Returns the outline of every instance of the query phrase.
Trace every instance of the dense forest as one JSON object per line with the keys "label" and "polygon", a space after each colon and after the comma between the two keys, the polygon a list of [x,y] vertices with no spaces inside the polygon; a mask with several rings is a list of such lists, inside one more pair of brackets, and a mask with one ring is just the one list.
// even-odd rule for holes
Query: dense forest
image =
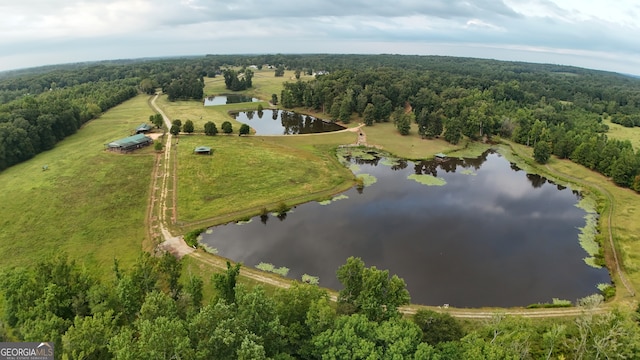
{"label": "dense forest", "polygon": [[[9,271],[0,278],[4,294],[6,328],[0,325],[0,341],[41,341],[45,339],[55,342],[55,354],[57,359],[338,359],[447,359],[632,358],[640,353],[640,327],[637,314],[622,309],[600,314],[591,310],[602,298],[596,295],[580,300],[585,313],[577,318],[534,322],[526,319],[499,315],[481,322],[462,322],[445,313],[423,310],[404,318],[397,308],[409,302],[409,296],[403,280],[375,267],[367,267],[359,258],[351,258],[335,272],[345,288],[339,292],[337,303],[333,303],[325,290],[311,284],[295,283],[289,288],[270,291],[261,286],[249,288],[237,282],[240,266],[227,264],[227,270],[207,279],[184,275],[181,262],[169,254],[156,258],[144,252],[129,271],[121,270],[115,260],[111,279],[102,282],[92,278],[76,264],[59,255],[31,267]],[[209,300],[202,299],[207,287],[213,287],[215,295]]]}
{"label": "dense forest", "polygon": [[640,155],[629,142],[607,139],[605,119],[630,127],[640,125],[640,79],[618,74],[566,66],[435,56],[369,55],[209,55],[202,57],[171,59],[148,59],[56,66],[0,73],[0,170],[30,158],[41,151],[52,148],[57,142],[100,113],[140,92],[153,93],[160,87],[172,99],[202,99],[204,78],[223,74],[228,89],[240,90],[252,87],[250,65],[275,67],[274,77],[285,68],[299,73],[320,74],[313,81],[289,81],[280,95],[280,105],[286,108],[306,108],[326,113],[332,119],[347,123],[356,117],[371,127],[380,122],[393,121],[401,134],[410,134],[414,128],[425,139],[442,136],[447,141],[457,143],[464,137],[486,141],[496,134],[535,148],[538,162],[546,162],[550,155],[567,158],[612,178],[617,184],[640,191]]}
{"label": "dense forest", "polygon": [[627,126],[634,126],[640,116],[640,81],[619,75],[572,68],[514,63],[498,63],[485,60],[429,58],[421,67],[418,61],[411,66],[362,67],[337,70],[307,82],[300,81],[286,83],[279,102],[285,108],[303,107],[327,113],[331,119],[348,123],[355,114],[369,127],[381,122],[393,121],[401,135],[407,135],[413,125],[424,138],[442,137],[447,141],[456,144],[465,136],[473,140],[487,141],[495,134],[535,148],[538,162],[546,162],[551,154],[571,160],[610,177],[619,185],[640,191],[640,153],[634,150],[630,142],[608,139],[606,135],[608,128],[602,121],[607,118]]}

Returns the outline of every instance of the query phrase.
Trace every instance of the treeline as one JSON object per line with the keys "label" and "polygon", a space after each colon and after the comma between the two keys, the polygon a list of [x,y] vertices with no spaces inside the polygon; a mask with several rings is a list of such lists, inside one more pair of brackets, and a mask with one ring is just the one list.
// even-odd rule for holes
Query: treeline
{"label": "treeline", "polygon": [[[551,154],[570,159],[612,177],[616,183],[640,191],[640,155],[632,149],[629,143],[609,140],[606,136],[607,127],[602,119],[608,119],[626,126],[637,126],[640,115],[640,80],[618,74],[565,66],[434,56],[372,55],[276,55],[209,55],[202,57],[167,59],[148,59],[81,64],[2,73],[0,77],[0,100],[15,99],[17,105],[26,94],[47,94],[110,83],[136,85],[140,91],[151,94],[159,87],[172,99],[202,99],[204,76],[215,76],[225,71],[225,83],[229,89],[240,90],[251,86],[251,64],[261,68],[266,64],[282,69],[294,70],[298,73],[324,73],[312,81],[287,83],[280,95],[280,104],[285,108],[303,107],[326,113],[333,119],[348,122],[356,116],[368,125],[392,120],[401,134],[409,134],[413,129],[426,138],[441,137],[455,144],[465,136],[476,140],[488,138],[497,134],[534,147],[538,145],[541,161]],[[49,143],[39,146],[35,140],[34,150],[15,146],[1,169],[33,156],[37,148],[47,148]],[[11,129],[11,144],[27,144],[24,131]],[[112,106],[111,96],[105,93],[102,100],[93,102],[103,111]],[[91,115],[97,110],[87,102],[76,111]]]}
{"label": "treeline", "polygon": [[208,74],[204,67],[212,67],[218,69],[217,65],[205,64],[193,59],[107,62],[95,64],[79,64],[31,69],[2,73],[0,80],[0,171],[30,158],[43,151],[51,149],[57,142],[74,133],[87,121],[96,117],[103,112],[138,94],[139,90],[148,93],[154,93],[157,87],[161,87],[173,99],[202,98],[204,83],[202,77]]}
{"label": "treeline", "polygon": [[0,171],[30,158],[41,152],[53,148],[57,142],[74,133],[87,121],[96,117],[104,111],[121,103],[137,94],[135,78],[115,81],[90,83],[49,91],[36,96],[26,96],[0,106]]}
{"label": "treeline", "polygon": [[[608,128],[603,122],[604,118],[620,119],[634,119],[640,115],[640,81],[611,74],[583,71],[572,73],[560,73],[535,67],[529,73],[506,71],[510,63],[485,68],[486,61],[478,59],[473,71],[462,69],[455,71],[455,62],[445,71],[417,70],[389,67],[370,69],[355,69],[339,70],[306,82],[301,81],[285,83],[281,95],[280,104],[287,108],[303,107],[327,113],[331,119],[348,123],[355,115],[369,126],[382,122],[393,121],[400,133],[407,136],[413,126],[423,138],[443,137],[446,141],[456,144],[465,136],[473,140],[485,139],[499,135],[547,152],[547,156],[535,157],[544,163],[551,153],[561,158],[567,158],[611,177],[618,185],[640,190],[640,152],[634,150],[628,141],[609,140],[606,136]],[[476,76],[471,76],[478,68],[485,69]],[[473,60],[463,59],[465,65]],[[438,68],[447,69],[442,63]]]}
{"label": "treeline", "polygon": [[[227,265],[227,270],[207,280],[183,273],[181,262],[169,254],[157,258],[144,253],[130,270],[123,270],[115,261],[111,280],[98,281],[64,256],[56,256],[27,268],[10,270],[0,277],[5,312],[0,327],[0,341],[51,341],[55,343],[56,359],[394,359],[526,359],[553,358],[632,358],[640,352],[640,328],[636,314],[621,309],[598,314],[585,307],[584,314],[573,320],[534,321],[498,315],[485,322],[462,323],[445,313],[423,310],[404,318],[397,308],[409,302],[409,296],[403,280],[375,267],[367,267],[359,258],[350,258],[336,273],[344,288],[340,291],[337,304],[331,302],[326,291],[314,285],[296,282],[289,288],[267,292],[261,285],[250,288],[238,283],[240,265]],[[205,287],[213,287],[215,295],[209,300],[204,300]],[[586,306],[602,299],[594,296],[583,300]]]}

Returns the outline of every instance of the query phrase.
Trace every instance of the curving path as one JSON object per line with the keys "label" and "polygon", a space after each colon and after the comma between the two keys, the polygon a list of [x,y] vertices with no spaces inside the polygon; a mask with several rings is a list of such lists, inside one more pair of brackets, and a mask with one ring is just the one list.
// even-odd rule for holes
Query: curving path
{"label": "curving path", "polygon": [[[159,225],[162,236],[164,240],[158,247],[173,254],[179,258],[192,253],[196,250],[189,246],[181,236],[173,236],[167,228],[167,223],[166,214],[168,209],[167,205],[167,201],[169,190],[169,179],[173,174],[173,200],[172,202],[174,207],[176,206],[175,189],[177,178],[171,171],[171,166],[172,134],[166,131],[167,140],[166,138],[164,157],[162,163],[157,165],[163,169],[156,168],[156,172],[162,174],[160,189],[159,210]],[[153,98],[150,103],[154,110],[161,114],[168,129],[172,126],[169,118],[155,103],[158,97],[157,93]],[[175,214],[175,207],[172,212]]]}
{"label": "curving path", "polygon": [[[167,229],[167,201],[169,190],[168,185],[170,176],[174,176],[174,187],[177,181],[170,165],[172,147],[171,142],[172,138],[171,134],[167,132],[166,149],[164,153],[163,161],[159,162],[155,171],[161,177],[159,207],[159,225],[161,234],[164,241],[159,245],[160,249],[170,252],[178,257],[189,256],[199,261],[222,271],[226,270],[226,259],[218,256],[213,256],[202,251],[197,251],[186,244],[182,236],[173,236]],[[415,314],[419,309],[428,309],[441,312],[445,312],[457,318],[480,319],[491,319],[498,315],[510,315],[531,318],[573,317],[582,315],[586,312],[601,313],[607,311],[606,305],[593,308],[574,307],[570,308],[528,309],[461,309],[426,306],[408,306],[400,307],[400,311],[404,314],[409,315]],[[291,286],[292,280],[281,277],[250,268],[241,267],[241,275],[256,281],[281,288],[287,288]],[[356,127],[343,130],[358,133],[355,145],[369,146],[366,141],[366,134],[362,129],[363,123]],[[154,110],[161,114],[167,127],[170,128],[171,122],[169,118],[155,103],[159,95],[155,95],[150,104]],[[335,291],[329,290],[331,301],[337,301],[337,295]],[[616,263],[621,279],[624,279],[620,271],[616,255]],[[175,193],[172,201],[175,207]],[[612,236],[610,231],[610,240],[613,246]],[[614,210],[610,210],[609,221],[611,221],[611,212]],[[604,191],[609,196],[611,195]]]}

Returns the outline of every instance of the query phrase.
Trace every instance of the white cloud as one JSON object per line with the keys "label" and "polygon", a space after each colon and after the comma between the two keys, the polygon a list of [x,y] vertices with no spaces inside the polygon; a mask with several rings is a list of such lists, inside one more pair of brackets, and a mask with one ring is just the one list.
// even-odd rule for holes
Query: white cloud
{"label": "white cloud", "polygon": [[[93,1],[45,0],[24,0],[0,5],[0,69],[46,64],[50,61],[72,61],[99,60],[98,53],[113,58],[168,55],[216,53],[295,52],[302,53],[325,52],[400,53],[472,56],[514,60],[570,64],[633,73],[639,73],[640,53],[640,23],[636,20],[640,14],[640,5],[634,0],[621,0],[614,4],[604,1],[554,0],[427,0],[402,0],[391,2],[320,0],[293,1],[289,0],[274,0],[267,3],[255,0],[97,0]],[[34,58],[33,53],[43,54]]]}

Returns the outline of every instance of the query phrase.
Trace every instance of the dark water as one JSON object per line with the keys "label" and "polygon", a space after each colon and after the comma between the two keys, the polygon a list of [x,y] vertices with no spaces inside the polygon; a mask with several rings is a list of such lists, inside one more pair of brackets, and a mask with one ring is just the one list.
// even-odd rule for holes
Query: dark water
{"label": "dark water", "polygon": [[289,111],[268,109],[261,111],[245,111],[230,114],[238,121],[247,124],[255,130],[257,135],[285,135],[304,134],[328,132],[340,130],[345,128],[335,123],[326,122],[318,118]]}
{"label": "dark water", "polygon": [[[611,282],[607,270],[589,267],[582,259],[588,255],[578,243],[578,227],[584,226],[585,211],[575,207],[580,197],[569,189],[554,184],[539,176],[526,174],[496,153],[487,153],[477,159],[449,159],[443,162],[430,161],[417,163],[403,161],[392,166],[382,164],[384,160],[359,161],[360,173],[368,173],[378,178],[376,183],[362,190],[352,189],[344,193],[348,198],[324,206],[314,202],[298,206],[282,220],[271,214],[263,224],[258,216],[246,225],[229,224],[213,228],[213,232],[204,236],[203,242],[218,250],[220,255],[252,267],[262,262],[290,268],[289,277],[300,279],[304,273],[319,277],[321,285],[336,289],[341,288],[334,271],[350,256],[362,257],[366,265],[388,270],[404,279],[414,303],[433,305],[449,304],[456,307],[521,306],[558,298],[572,301],[597,292],[596,284]],[[427,186],[408,179],[408,175],[417,173],[434,175],[447,181],[445,186]]]}
{"label": "dark water", "polygon": [[204,106],[210,106],[230,104],[248,102],[257,102],[261,100],[248,96],[236,94],[228,94],[226,95],[220,95],[208,97],[204,99]]}

